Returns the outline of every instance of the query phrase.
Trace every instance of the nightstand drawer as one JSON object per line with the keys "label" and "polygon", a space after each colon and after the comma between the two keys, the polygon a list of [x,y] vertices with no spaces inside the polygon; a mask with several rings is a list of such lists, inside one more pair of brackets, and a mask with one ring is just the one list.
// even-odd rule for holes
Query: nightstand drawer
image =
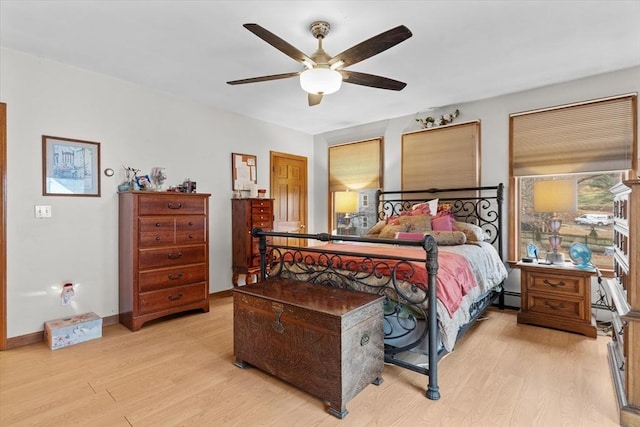
{"label": "nightstand drawer", "polygon": [[532,313],[559,316],[565,319],[585,320],[584,304],[582,299],[560,298],[554,298],[547,295],[542,295],[531,292],[527,295],[528,302],[527,300],[528,311]]}
{"label": "nightstand drawer", "polygon": [[526,272],[526,286],[528,291],[537,291],[564,294],[576,296],[584,296],[584,286],[580,286],[583,280],[581,277],[576,277],[565,274],[554,274],[551,272],[536,272]]}

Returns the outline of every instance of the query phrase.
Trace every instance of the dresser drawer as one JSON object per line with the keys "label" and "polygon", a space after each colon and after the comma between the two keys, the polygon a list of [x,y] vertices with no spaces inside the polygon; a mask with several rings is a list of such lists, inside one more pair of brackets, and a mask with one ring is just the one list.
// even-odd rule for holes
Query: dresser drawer
{"label": "dresser drawer", "polygon": [[175,234],[173,230],[167,230],[163,231],[159,230],[158,231],[146,232],[141,232],[139,235],[139,244],[141,248],[155,247],[160,246],[165,246],[175,244]]}
{"label": "dresser drawer", "polygon": [[205,216],[185,216],[185,217],[176,217],[176,244],[203,243],[206,241],[206,231]]}
{"label": "dresser drawer", "polygon": [[139,310],[141,314],[153,313],[159,311],[204,300],[208,298],[205,282],[191,285],[181,286],[168,289],[144,293],[139,294]]}
{"label": "dresser drawer", "polygon": [[147,271],[139,273],[139,292],[145,292],[163,289],[183,285],[206,281],[206,264],[192,265],[167,269]]}
{"label": "dresser drawer", "polygon": [[530,292],[527,297],[528,299],[527,304],[529,313],[538,313],[546,315],[550,315],[559,316],[565,319],[585,320],[586,316],[584,308],[584,301],[580,299],[564,298],[561,297],[555,298],[547,294],[542,295]]}
{"label": "dresser drawer", "polygon": [[551,272],[537,272],[527,272],[526,281],[527,290],[571,295],[574,296],[584,296],[584,288],[581,284],[583,279],[577,276],[572,276],[565,274],[554,274]]}
{"label": "dresser drawer", "polygon": [[193,197],[177,194],[170,195],[164,194],[160,196],[158,195],[141,195],[139,198],[139,203],[138,207],[140,215],[174,215],[197,214],[205,214],[205,208],[206,198]]}
{"label": "dresser drawer", "polygon": [[193,246],[175,246],[159,249],[141,250],[139,254],[139,269],[147,269],[151,268],[204,263],[205,261],[206,250],[205,245],[195,245]]}
{"label": "dresser drawer", "polygon": [[268,209],[269,212],[271,212],[272,208],[271,200],[257,200],[253,199],[252,201],[251,199],[251,207],[253,212],[257,209]]}
{"label": "dresser drawer", "polygon": [[173,218],[167,217],[148,217],[146,218],[140,218],[138,221],[139,227],[139,231],[143,233],[147,232],[168,231],[173,232],[175,227],[175,222]]}

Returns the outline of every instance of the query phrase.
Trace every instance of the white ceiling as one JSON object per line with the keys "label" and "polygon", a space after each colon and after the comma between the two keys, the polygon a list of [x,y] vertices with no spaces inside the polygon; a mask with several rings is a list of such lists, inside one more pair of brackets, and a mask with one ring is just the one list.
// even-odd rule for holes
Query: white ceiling
{"label": "white ceiling", "polygon": [[[640,1],[289,1],[86,1],[82,0],[0,1],[0,45],[125,80],[215,107],[314,134],[500,95],[633,66],[640,65]],[[383,53],[347,68],[407,82],[407,88],[398,92],[345,84],[339,92],[326,96],[319,106],[309,107],[297,78],[234,86],[227,85],[225,81],[301,70],[300,65],[241,26],[245,23],[257,23],[309,55],[316,49],[316,41],[308,30],[311,21],[326,20],[333,26],[323,48],[332,56],[362,41],[398,25],[404,24],[413,32],[413,37]]]}

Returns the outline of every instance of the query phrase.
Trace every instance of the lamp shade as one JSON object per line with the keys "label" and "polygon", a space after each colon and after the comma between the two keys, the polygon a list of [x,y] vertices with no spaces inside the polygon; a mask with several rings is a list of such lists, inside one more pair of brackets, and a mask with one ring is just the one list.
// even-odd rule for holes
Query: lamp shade
{"label": "lamp shade", "polygon": [[338,72],[329,68],[314,68],[312,69],[307,69],[300,74],[300,82],[302,89],[309,93],[316,94],[322,94],[324,95],[333,93],[339,90],[342,82],[342,75]]}
{"label": "lamp shade", "polygon": [[354,191],[339,191],[335,193],[335,211],[342,213],[353,213],[357,211],[358,193]]}
{"label": "lamp shade", "polygon": [[555,180],[535,181],[533,193],[534,205],[534,211],[539,213],[572,212],[577,210],[577,190],[575,180],[568,179],[566,180]]}

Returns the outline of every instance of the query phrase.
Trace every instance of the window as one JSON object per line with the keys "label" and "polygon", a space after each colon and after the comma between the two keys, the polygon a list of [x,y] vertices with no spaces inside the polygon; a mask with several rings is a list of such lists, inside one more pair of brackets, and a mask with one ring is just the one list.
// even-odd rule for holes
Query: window
{"label": "window", "polygon": [[[553,234],[549,228],[549,220],[553,217],[559,218],[562,222],[558,234],[562,240],[558,251],[568,260],[567,249],[574,241],[586,244],[592,250],[592,263],[602,267],[611,267],[613,262],[613,224],[612,220],[613,208],[613,196],[609,189],[621,180],[621,172],[604,174],[555,175],[551,176],[522,177],[518,180],[521,205],[520,214],[520,246],[517,258],[529,256],[527,245],[533,243],[538,248],[537,255],[540,260],[544,260],[551,249],[549,239]],[[570,211],[560,212],[536,212],[534,188],[537,182],[554,180],[569,181],[575,183],[577,196],[575,205]]]}
{"label": "window", "polygon": [[[509,259],[516,260],[528,255],[527,245],[533,242],[539,249],[539,257],[551,250],[549,221],[553,216],[562,220],[562,226],[558,233],[562,240],[559,252],[566,254],[571,242],[583,242],[592,250],[592,262],[601,267],[612,268],[612,229],[613,197],[608,190],[631,172],[637,173],[637,96],[634,94],[510,115],[510,179],[513,197],[510,197],[510,207],[513,214],[509,225],[510,231]],[[534,201],[534,188],[538,181],[569,180],[575,183],[576,199],[571,208],[564,208],[562,212],[545,212],[541,208],[537,213]]]}
{"label": "window", "polygon": [[427,129],[402,135],[402,190],[421,190],[427,188],[440,188],[473,187],[480,185],[480,121],[472,122]]}
{"label": "window", "polygon": [[334,234],[347,235],[363,235],[368,229],[370,224],[375,224],[376,220],[375,207],[368,202],[383,185],[382,171],[383,167],[383,144],[382,138],[368,140],[333,146],[329,146],[329,180],[330,220],[329,228]]}

